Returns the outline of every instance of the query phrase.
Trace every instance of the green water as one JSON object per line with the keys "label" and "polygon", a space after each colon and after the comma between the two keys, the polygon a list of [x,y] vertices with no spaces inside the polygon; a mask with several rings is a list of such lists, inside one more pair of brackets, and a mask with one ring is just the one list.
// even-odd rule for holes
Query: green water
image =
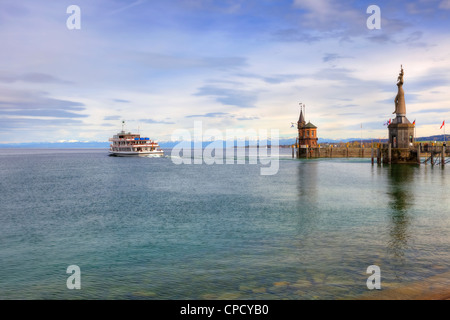
{"label": "green water", "polygon": [[[301,160],[291,159],[289,150],[282,150],[278,174],[262,177],[259,165],[175,165],[170,158],[108,158],[106,150],[0,150],[0,188],[1,200],[0,223],[0,299],[342,299],[352,299],[368,292],[366,268],[370,265],[378,265],[381,270],[382,288],[392,288],[449,271],[450,257],[448,181],[450,177],[448,168],[409,165],[373,166],[368,159],[339,159]],[[81,290],[69,290],[66,286],[68,265],[78,265],[81,270]]]}

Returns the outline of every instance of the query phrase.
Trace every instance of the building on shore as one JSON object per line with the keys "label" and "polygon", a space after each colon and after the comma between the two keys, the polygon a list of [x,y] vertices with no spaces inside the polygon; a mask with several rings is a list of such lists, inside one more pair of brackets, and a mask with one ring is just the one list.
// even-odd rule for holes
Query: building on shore
{"label": "building on shore", "polygon": [[[306,123],[304,105],[301,104],[300,116],[297,123],[298,135],[295,145],[292,145],[292,158],[296,157],[297,159],[308,158],[349,158],[353,157],[362,158],[371,158],[374,165],[375,157],[377,164],[411,164],[430,163],[433,165],[450,163],[450,159],[445,159],[449,151],[445,144],[442,147],[422,148],[421,144],[415,143],[415,136],[414,132],[415,122],[411,123],[406,116],[406,109],[405,94],[403,89],[404,79],[403,80],[404,72],[402,65],[401,70],[398,76],[397,83],[398,90],[395,99],[395,118],[389,121],[388,130],[389,138],[387,142],[372,143],[365,147],[361,140],[360,147],[351,146],[349,143],[336,145],[330,144],[318,145],[317,128],[310,122]],[[421,161],[421,152],[425,152],[425,160]]]}
{"label": "building on shore", "polygon": [[401,65],[401,70],[398,76],[397,81],[398,92],[394,100],[395,106],[393,114],[397,114],[395,118],[388,126],[389,136],[388,146],[382,150],[384,163],[420,163],[420,155],[419,150],[414,147],[414,124],[410,123],[406,116],[406,109],[405,94],[403,89],[404,79],[404,71]]}
{"label": "building on shore", "polygon": [[396,118],[390,123],[388,127],[389,131],[389,142],[393,148],[408,149],[413,147],[414,137],[414,124],[410,123],[406,116],[406,109],[405,96],[403,88],[404,79],[403,81],[404,71],[401,65],[401,70],[398,77],[397,82],[398,92],[394,100],[395,104],[395,109],[393,113],[396,114]]}
{"label": "building on shore", "polygon": [[314,148],[318,146],[317,127],[310,122],[306,123],[304,113],[304,105],[300,104],[301,106],[300,116],[297,123],[298,133],[298,144],[300,148]]}

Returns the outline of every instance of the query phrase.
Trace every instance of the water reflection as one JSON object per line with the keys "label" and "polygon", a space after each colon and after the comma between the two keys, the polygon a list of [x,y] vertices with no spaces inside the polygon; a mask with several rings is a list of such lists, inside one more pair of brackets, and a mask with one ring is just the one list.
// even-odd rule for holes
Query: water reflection
{"label": "water reflection", "polygon": [[297,186],[299,197],[304,200],[312,199],[317,197],[317,172],[319,163],[311,161],[301,161],[297,167],[297,180],[298,184]]}
{"label": "water reflection", "polygon": [[388,194],[390,199],[389,206],[391,209],[390,214],[391,226],[390,224],[389,234],[390,238],[388,244],[388,251],[391,256],[392,262],[395,266],[396,277],[401,278],[403,273],[402,270],[405,263],[405,252],[408,247],[408,242],[411,236],[409,231],[409,227],[411,223],[411,216],[408,211],[413,204],[414,198],[412,191],[412,185],[414,174],[416,167],[409,165],[391,165],[388,169]]}
{"label": "water reflection", "polygon": [[297,168],[296,177],[297,185],[299,218],[298,223],[299,229],[303,235],[304,234],[313,232],[314,227],[318,211],[317,207],[318,187],[317,185],[318,181],[318,162],[305,160],[303,161],[299,161]]}

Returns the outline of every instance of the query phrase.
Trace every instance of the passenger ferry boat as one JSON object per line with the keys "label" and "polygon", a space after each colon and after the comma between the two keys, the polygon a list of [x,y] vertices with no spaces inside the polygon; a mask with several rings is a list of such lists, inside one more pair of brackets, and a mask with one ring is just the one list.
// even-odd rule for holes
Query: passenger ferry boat
{"label": "passenger ferry boat", "polygon": [[122,131],[110,138],[109,141],[113,143],[110,144],[109,156],[156,156],[160,157],[164,155],[164,152],[160,148],[159,144],[152,140],[147,137],[141,137],[140,134],[136,134],[129,132],[125,132],[123,127],[124,123],[123,121],[122,126]]}

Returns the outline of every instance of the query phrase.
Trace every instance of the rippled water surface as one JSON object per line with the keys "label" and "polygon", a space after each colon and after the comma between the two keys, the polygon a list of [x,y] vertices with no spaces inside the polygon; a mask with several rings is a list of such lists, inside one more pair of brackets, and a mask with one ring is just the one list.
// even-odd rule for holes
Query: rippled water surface
{"label": "rippled water surface", "polygon": [[[278,174],[261,176],[259,164],[209,165],[175,165],[170,158],[124,158],[108,157],[106,150],[64,150],[0,149],[0,299],[352,299],[366,293],[367,267],[375,264],[381,268],[382,288],[392,288],[450,271],[449,168],[407,165],[373,166],[369,159],[337,159],[303,160],[291,159],[289,150],[281,150]],[[78,265],[81,270],[81,290],[69,290],[66,286],[68,265]]]}

